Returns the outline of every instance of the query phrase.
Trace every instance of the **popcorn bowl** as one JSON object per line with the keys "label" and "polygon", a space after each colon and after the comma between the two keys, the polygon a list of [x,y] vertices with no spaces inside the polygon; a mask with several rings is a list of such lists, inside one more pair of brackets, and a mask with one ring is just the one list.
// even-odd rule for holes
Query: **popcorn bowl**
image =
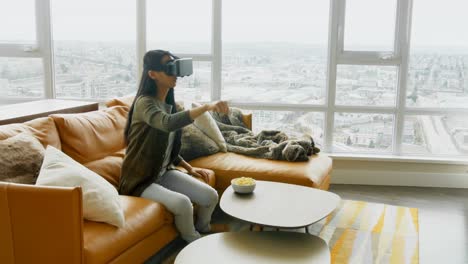
{"label": "popcorn bowl", "polygon": [[253,192],[256,186],[255,180],[253,178],[247,177],[239,177],[241,178],[236,178],[231,180],[231,185],[235,193],[246,194],[251,193]]}

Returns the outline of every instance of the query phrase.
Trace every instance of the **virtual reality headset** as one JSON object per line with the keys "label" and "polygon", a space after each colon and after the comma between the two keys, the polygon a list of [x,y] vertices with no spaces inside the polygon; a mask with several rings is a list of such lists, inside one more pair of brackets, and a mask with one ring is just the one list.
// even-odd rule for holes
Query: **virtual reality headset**
{"label": "virtual reality headset", "polygon": [[193,73],[193,63],[191,58],[178,58],[167,62],[164,66],[164,72],[168,75],[180,77],[189,76]]}

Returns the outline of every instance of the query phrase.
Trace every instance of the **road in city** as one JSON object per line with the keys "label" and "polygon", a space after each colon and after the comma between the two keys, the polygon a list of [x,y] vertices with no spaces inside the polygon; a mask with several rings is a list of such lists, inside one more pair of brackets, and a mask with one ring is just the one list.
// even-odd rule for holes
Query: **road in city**
{"label": "road in city", "polygon": [[424,138],[428,148],[429,152],[438,155],[443,155],[458,154],[458,150],[452,140],[452,138],[449,133],[445,130],[441,116],[418,116],[419,119],[423,127]]}

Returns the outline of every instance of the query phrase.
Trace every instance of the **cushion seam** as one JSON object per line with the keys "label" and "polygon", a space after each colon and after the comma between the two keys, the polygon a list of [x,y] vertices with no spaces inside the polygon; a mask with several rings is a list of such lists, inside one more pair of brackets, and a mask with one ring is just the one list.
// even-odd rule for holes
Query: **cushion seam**
{"label": "cushion seam", "polygon": [[12,252],[13,260],[16,261],[15,253],[15,249],[14,245],[15,245],[14,241],[13,228],[13,221],[11,221],[11,208],[10,206],[8,197],[10,184],[7,184],[5,187],[5,197],[7,209],[9,222],[10,226],[10,232],[11,242],[12,240],[11,248]]}
{"label": "cushion seam", "polygon": [[[204,168],[212,170],[216,173],[216,171],[225,172],[239,173],[254,174],[264,173],[265,172],[250,171],[246,171],[232,170],[216,169],[212,168],[208,168],[205,166]],[[281,175],[281,177],[294,178],[296,178],[297,177],[288,177],[284,175]],[[303,179],[307,179],[312,181],[312,179],[308,177],[303,177]],[[298,178],[298,179],[302,179],[300,178]]]}

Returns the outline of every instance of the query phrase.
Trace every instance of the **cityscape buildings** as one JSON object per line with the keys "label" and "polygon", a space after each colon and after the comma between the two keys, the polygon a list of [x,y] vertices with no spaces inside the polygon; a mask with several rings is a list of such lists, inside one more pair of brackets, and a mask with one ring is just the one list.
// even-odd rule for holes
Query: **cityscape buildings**
{"label": "cityscape buildings", "polygon": [[[324,105],[326,98],[327,59],[325,47],[302,44],[276,43],[228,43],[223,46],[222,84],[221,93],[222,99],[237,102]],[[115,42],[102,43],[96,42],[56,41],[54,61],[56,94],[57,98],[90,99],[104,100],[113,97],[135,93],[140,78],[137,74],[136,49],[133,43]],[[465,108],[468,101],[468,52],[449,50],[445,52],[422,49],[411,54],[406,103],[407,107],[449,108],[454,107]],[[461,115],[405,115],[402,143],[402,151],[407,154],[468,155],[468,117]],[[338,65],[335,104],[347,106],[380,106],[395,107],[397,98],[398,67],[387,66]],[[392,153],[395,118],[390,114],[354,113],[334,113],[333,150],[339,152],[357,152]],[[44,73],[41,59],[19,58],[0,58],[0,95],[8,97],[43,97]],[[323,144],[325,115],[321,112],[269,111],[254,110],[254,130],[271,129],[284,130],[292,136],[299,136],[304,133],[310,134],[319,145]],[[211,81],[211,62],[194,62],[194,75],[177,80],[176,95],[178,100],[201,101],[210,101]]]}

